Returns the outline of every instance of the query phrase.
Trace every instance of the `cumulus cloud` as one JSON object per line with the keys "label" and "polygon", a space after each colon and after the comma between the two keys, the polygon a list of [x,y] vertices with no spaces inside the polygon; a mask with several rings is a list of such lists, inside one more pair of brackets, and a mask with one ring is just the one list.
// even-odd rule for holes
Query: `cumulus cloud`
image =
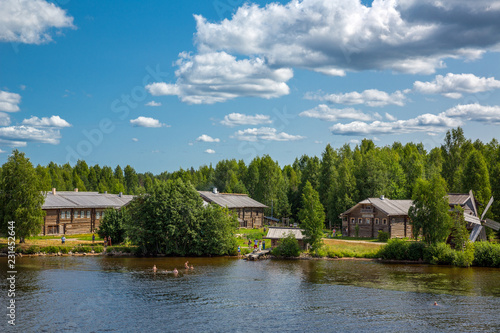
{"label": "cumulus cloud", "polygon": [[130,122],[133,126],[138,127],[142,127],[157,128],[167,126],[163,123],[160,123],[160,121],[156,119],[148,117],[139,116],[137,119],[131,119]]}
{"label": "cumulus cloud", "polygon": [[5,113],[0,112],[0,126],[6,126],[10,125],[11,121],[9,115]]}
{"label": "cumulus cloud", "polygon": [[331,108],[325,104],[321,104],[321,105],[309,110],[301,112],[298,116],[304,117],[315,118],[320,119],[324,121],[336,121],[340,119],[355,119],[365,121],[371,121],[373,117],[360,111],[352,108],[340,109]]}
{"label": "cumulus cloud", "polygon": [[475,103],[476,104],[458,105],[449,109],[442,113],[444,115],[448,117],[455,118],[460,118],[466,120],[478,122],[500,124],[500,106],[485,106]]}
{"label": "cumulus cloud", "polygon": [[210,154],[214,154],[215,152],[216,151],[212,149],[208,149],[203,152]]}
{"label": "cumulus cloud", "polygon": [[4,153],[6,152],[1,149],[0,150],[0,153]]}
{"label": "cumulus cloud", "polygon": [[146,106],[157,107],[162,105],[161,102],[149,101],[151,102],[149,102],[145,104]]}
{"label": "cumulus cloud", "polygon": [[232,113],[225,116],[223,120],[220,122],[221,124],[229,127],[233,127],[241,125],[254,125],[269,124],[273,122],[268,115],[257,114],[253,116],[251,115],[247,115],[239,113]]}
{"label": "cumulus cloud", "polygon": [[415,81],[413,87],[415,91],[425,94],[440,94],[449,98],[455,98],[453,99],[461,98],[463,93],[475,93],[487,91],[500,88],[500,82],[493,77],[488,78],[482,77],[478,77],[473,74],[457,74],[449,73],[445,75],[447,76],[437,75],[433,81],[427,82]]}
{"label": "cumulus cloud", "polygon": [[284,132],[278,132],[278,130],[274,128],[264,127],[259,128],[252,128],[236,131],[232,137],[237,139],[241,141],[248,141],[252,142],[259,141],[291,141],[300,140],[306,137],[298,135],[291,135]]}
{"label": "cumulus cloud", "polygon": [[55,127],[59,128],[70,127],[73,126],[66,121],[58,116],[51,116],[50,118],[46,117],[42,117],[41,119],[35,116],[33,116],[29,119],[24,119],[22,122],[23,125],[28,125],[36,127]]}
{"label": "cumulus cloud", "polygon": [[66,11],[52,3],[42,0],[2,0],[0,3],[0,41],[7,42],[16,42],[30,44],[41,44],[52,40],[51,34],[54,28],[58,29],[65,28],[75,28],[73,24],[73,17],[67,15]]}
{"label": "cumulus cloud", "polygon": [[238,8],[232,17],[218,22],[211,22],[199,15],[195,16],[197,27],[195,39],[199,52],[223,51],[228,53],[250,56],[257,55],[265,59],[272,68],[284,68],[300,67],[331,75],[345,75],[346,71],[381,70],[387,69],[399,72],[429,74],[445,66],[444,60],[449,58],[478,59],[485,51],[499,51],[500,19],[500,6],[491,1],[439,1],[429,0],[373,1],[369,7],[360,1],[294,0],[286,4],[272,3],[262,7],[255,4],[246,4]]}
{"label": "cumulus cloud", "polygon": [[329,128],[334,135],[347,135],[356,136],[360,135],[391,134],[399,134],[419,132],[436,133],[444,132],[450,128],[462,125],[460,120],[450,118],[442,113],[438,115],[428,114],[422,114],[415,118],[407,120],[400,120],[389,122],[376,121],[369,123],[359,121],[355,121],[347,124],[336,124]]}
{"label": "cumulus cloud", "polygon": [[19,105],[19,104],[21,100],[21,96],[20,95],[16,93],[12,93],[4,91],[0,91],[0,111],[11,112],[16,112],[20,110]]}
{"label": "cumulus cloud", "polygon": [[192,104],[212,104],[218,102],[222,102],[242,96],[259,97],[268,99],[289,94],[289,88],[286,83],[293,75],[293,70],[286,68],[270,69],[263,59],[259,57],[237,60],[236,57],[225,52],[211,52],[194,55],[182,52],[176,64],[179,68],[176,72],[177,79],[176,83],[155,82],[145,87],[153,96],[166,95],[176,95],[184,102]]}
{"label": "cumulus cloud", "polygon": [[49,128],[37,128],[30,126],[23,126],[18,126],[0,127],[0,140],[11,145],[20,146],[26,146],[25,142],[34,142],[54,144],[58,144],[61,137],[59,129]]}
{"label": "cumulus cloud", "polygon": [[403,92],[399,91],[389,94],[386,92],[374,89],[370,89],[362,92],[353,92],[338,94],[331,94],[321,95],[309,93],[305,94],[306,99],[318,100],[336,104],[345,104],[349,105],[362,104],[373,107],[378,107],[392,105],[405,106],[406,97]]}
{"label": "cumulus cloud", "polygon": [[220,139],[218,138],[213,138],[205,134],[204,134],[200,136],[196,139],[196,141],[203,142],[220,142]]}
{"label": "cumulus cloud", "polygon": [[132,141],[137,142],[139,141],[138,138],[132,138]]}

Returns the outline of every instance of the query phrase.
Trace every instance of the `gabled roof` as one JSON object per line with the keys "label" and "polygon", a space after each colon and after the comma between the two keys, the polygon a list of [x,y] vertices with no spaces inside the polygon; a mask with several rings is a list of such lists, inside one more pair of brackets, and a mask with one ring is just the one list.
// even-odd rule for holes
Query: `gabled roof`
{"label": "gabled roof", "polygon": [[133,199],[133,195],[123,195],[92,192],[57,191],[55,195],[51,192],[46,193],[45,201],[41,209],[88,208],[119,208],[129,203]]}
{"label": "gabled roof", "polygon": [[462,206],[470,199],[470,195],[469,194],[453,193],[449,193],[448,196],[449,204],[453,206],[455,205],[459,205]]}
{"label": "gabled roof", "polygon": [[215,193],[208,191],[198,191],[204,201],[215,203],[222,207],[233,208],[267,208],[267,206],[251,198],[245,194],[219,193]]}
{"label": "gabled roof", "polygon": [[369,198],[360,202],[345,212],[340,215],[349,214],[353,209],[354,209],[361,204],[370,204],[380,210],[384,212],[389,216],[395,216],[408,215],[408,211],[412,204],[412,200],[392,200],[385,198],[384,199],[378,198]]}
{"label": "gabled roof", "polygon": [[282,239],[286,237],[290,233],[294,235],[294,236],[297,240],[301,240],[305,237],[302,229],[295,228],[275,227],[270,227],[267,236],[263,238],[270,239]]}

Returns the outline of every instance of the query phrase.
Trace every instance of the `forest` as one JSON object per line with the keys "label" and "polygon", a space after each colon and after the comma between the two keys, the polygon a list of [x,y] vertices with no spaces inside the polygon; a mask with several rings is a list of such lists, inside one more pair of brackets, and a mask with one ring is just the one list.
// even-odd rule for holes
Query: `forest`
{"label": "forest", "polygon": [[[197,190],[210,190],[215,186],[219,192],[236,193],[246,193],[251,197],[269,206],[265,213],[278,218],[290,217],[291,221],[297,221],[301,204],[302,193],[308,181],[319,194],[319,198],[324,208],[326,226],[339,226],[341,221],[338,215],[365,198],[384,196],[391,199],[411,199],[417,179],[429,179],[437,173],[445,179],[447,193],[465,193],[471,190],[482,205],[481,211],[492,195],[500,199],[500,146],[496,138],[488,143],[466,138],[461,127],[448,131],[441,146],[425,151],[423,143],[406,143],[395,142],[390,146],[377,147],[372,140],[365,139],[353,148],[348,144],[335,150],[328,143],[320,157],[304,155],[296,158],[293,164],[281,166],[268,155],[255,158],[247,164],[242,160],[231,159],[219,161],[216,165],[203,165],[198,168],[182,169],[157,175],[150,173],[137,173],[130,164],[123,168],[119,165],[115,167],[95,165],[91,166],[80,159],[73,167],[68,163],[61,165],[51,162],[46,166],[38,165],[36,171],[42,191],[50,191],[53,187],[62,192],[77,188],[81,191],[93,191],[113,193],[139,194],[148,192],[154,183],[169,180],[181,179],[192,184]],[[500,201],[496,200],[486,216],[498,221],[500,214]]]}

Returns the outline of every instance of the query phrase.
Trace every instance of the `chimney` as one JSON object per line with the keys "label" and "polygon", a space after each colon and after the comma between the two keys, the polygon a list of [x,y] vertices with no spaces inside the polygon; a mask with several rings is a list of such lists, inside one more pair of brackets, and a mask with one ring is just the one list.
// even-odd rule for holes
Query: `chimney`
{"label": "chimney", "polygon": [[52,194],[55,195],[56,195],[56,188],[52,188]]}
{"label": "chimney", "polygon": [[75,187],[74,192],[78,192],[78,188],[76,188]]}
{"label": "chimney", "polygon": [[385,198],[384,194],[383,196],[382,194],[380,197],[381,200],[384,200]]}
{"label": "chimney", "polygon": [[122,197],[122,192],[119,192],[118,196],[121,197]]}
{"label": "chimney", "polygon": [[213,189],[213,193],[216,194],[218,193],[217,189],[215,186]]}

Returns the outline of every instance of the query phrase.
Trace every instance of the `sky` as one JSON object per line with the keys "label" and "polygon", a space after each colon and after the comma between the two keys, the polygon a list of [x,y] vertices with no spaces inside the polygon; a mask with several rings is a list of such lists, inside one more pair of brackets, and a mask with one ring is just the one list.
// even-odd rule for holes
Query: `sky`
{"label": "sky", "polygon": [[500,135],[500,5],[498,1],[442,0],[352,1],[338,0],[264,1],[218,0],[148,1],[0,0],[0,164],[4,163],[13,149],[23,151],[35,165],[74,163],[80,158],[90,165],[132,166],[139,172],[161,173],[216,163],[223,159],[242,159],[247,163],[257,156],[268,154],[283,166],[304,154],[320,156],[328,143],[338,149],[347,143],[355,146],[364,138],[371,139],[380,147],[396,142],[422,142],[427,150],[441,145],[447,130],[461,126],[467,138],[488,142]]}

